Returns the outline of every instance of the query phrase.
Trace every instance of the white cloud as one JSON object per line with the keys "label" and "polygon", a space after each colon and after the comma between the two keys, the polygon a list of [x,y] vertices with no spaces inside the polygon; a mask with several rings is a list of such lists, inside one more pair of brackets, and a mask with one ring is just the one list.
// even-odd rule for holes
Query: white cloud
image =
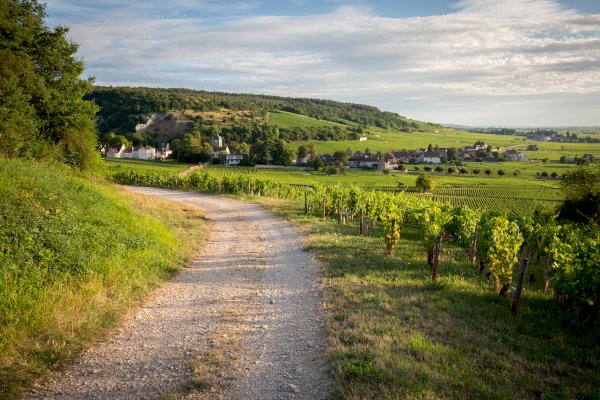
{"label": "white cloud", "polygon": [[[123,15],[123,9],[116,9],[109,20],[70,24],[72,39],[81,44],[80,53],[87,61],[89,72],[97,76],[99,82],[122,83],[120,76],[127,76],[130,84],[136,84],[135,75],[139,76],[139,82],[156,82],[156,86],[195,86],[199,88],[338,98],[367,98],[375,93],[415,94],[442,99],[454,96],[497,96],[600,93],[600,15],[580,15],[549,0],[462,0],[455,3],[456,11],[448,15],[400,19],[375,16],[369,8],[343,6],[325,15],[291,17],[255,16],[214,20],[186,18],[149,18],[145,12],[137,19],[135,13]],[[215,5],[220,3],[197,0],[196,5]],[[255,8],[258,2],[238,3]],[[131,2],[132,11],[139,6]],[[172,74],[173,69],[186,72]]]}

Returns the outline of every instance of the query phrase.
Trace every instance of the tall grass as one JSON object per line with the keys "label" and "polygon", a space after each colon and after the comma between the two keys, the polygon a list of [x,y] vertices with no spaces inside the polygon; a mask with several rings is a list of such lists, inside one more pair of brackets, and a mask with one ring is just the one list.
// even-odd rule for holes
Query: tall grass
{"label": "tall grass", "polygon": [[0,397],[10,397],[49,368],[58,365],[71,358],[84,346],[113,323],[132,305],[179,267],[190,254],[167,226],[155,218],[134,209],[158,209],[138,199],[126,200],[111,189],[93,184],[84,179],[70,176],[53,167],[21,161],[0,161]]}

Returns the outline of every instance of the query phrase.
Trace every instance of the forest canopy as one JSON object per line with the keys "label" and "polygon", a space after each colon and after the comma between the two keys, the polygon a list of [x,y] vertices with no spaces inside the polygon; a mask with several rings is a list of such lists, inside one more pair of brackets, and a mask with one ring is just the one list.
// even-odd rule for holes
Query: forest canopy
{"label": "forest canopy", "polygon": [[89,168],[97,158],[95,152],[97,133],[94,117],[98,109],[94,102],[82,99],[92,88],[92,78],[85,80],[79,78],[84,70],[83,61],[76,57],[78,46],[66,38],[68,28],[61,26],[51,28],[46,25],[45,5],[35,0],[2,0],[0,4],[0,97],[0,156],[10,158],[20,157],[56,160],[79,169]]}

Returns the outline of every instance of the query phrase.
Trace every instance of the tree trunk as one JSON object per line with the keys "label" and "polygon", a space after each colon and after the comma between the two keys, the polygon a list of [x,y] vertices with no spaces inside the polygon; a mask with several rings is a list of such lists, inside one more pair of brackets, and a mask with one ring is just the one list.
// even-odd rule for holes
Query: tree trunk
{"label": "tree trunk", "polygon": [[325,196],[322,201],[322,218],[326,218],[326,201]]}
{"label": "tree trunk", "polygon": [[524,283],[527,270],[527,264],[528,260],[523,258],[523,264],[522,269],[520,272],[518,281],[517,286],[511,297],[511,315],[515,315],[517,314]]}
{"label": "tree trunk", "polygon": [[496,292],[499,292],[500,290],[500,282],[496,277],[494,280],[494,287]]}
{"label": "tree trunk", "polygon": [[506,298],[508,290],[510,287],[510,285],[508,284],[504,284],[506,285],[503,285],[499,292],[499,296],[503,298]]}

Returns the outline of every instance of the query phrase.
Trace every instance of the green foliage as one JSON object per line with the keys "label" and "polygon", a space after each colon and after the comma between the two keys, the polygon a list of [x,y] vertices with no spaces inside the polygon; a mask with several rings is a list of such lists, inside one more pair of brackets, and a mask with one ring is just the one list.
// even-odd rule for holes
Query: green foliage
{"label": "green foliage", "polygon": [[84,342],[110,323],[130,302],[138,299],[176,267],[181,260],[177,253],[178,243],[173,234],[154,218],[136,211],[110,191],[96,186],[85,180],[67,176],[57,168],[21,161],[0,161],[0,301],[0,375],[2,379],[0,398],[13,398],[9,392],[29,380],[47,365],[58,363],[73,355]]}
{"label": "green foliage", "polygon": [[420,189],[424,192],[431,192],[435,189],[436,185],[436,181],[435,180],[431,175],[427,174],[420,174],[416,181],[415,187],[419,188]]}
{"label": "green foliage", "polygon": [[76,58],[77,45],[66,39],[68,29],[64,27],[50,28],[45,25],[45,7],[35,0],[20,1],[8,0],[0,4],[0,56],[3,60],[0,69],[0,154],[5,157],[52,158],[82,170],[91,167],[98,158],[95,153],[96,137],[94,118],[98,107],[91,101],[82,100],[83,96],[92,89],[92,81],[78,78],[84,71],[83,61]]}
{"label": "green foliage", "polygon": [[562,226],[560,232],[560,239],[552,249],[553,257],[555,261],[556,271],[555,291],[559,294],[559,297],[573,307],[583,311],[585,317],[593,313],[592,308],[600,297],[600,229],[596,228],[581,228],[569,226]]}
{"label": "green foliage", "polygon": [[523,242],[523,236],[520,234],[518,225],[502,216],[496,216],[489,214],[484,214],[480,220],[478,227],[478,235],[477,248],[478,258],[486,263],[495,279],[496,289],[500,291],[500,287],[506,288],[512,281],[513,269],[518,261],[517,254]]}

